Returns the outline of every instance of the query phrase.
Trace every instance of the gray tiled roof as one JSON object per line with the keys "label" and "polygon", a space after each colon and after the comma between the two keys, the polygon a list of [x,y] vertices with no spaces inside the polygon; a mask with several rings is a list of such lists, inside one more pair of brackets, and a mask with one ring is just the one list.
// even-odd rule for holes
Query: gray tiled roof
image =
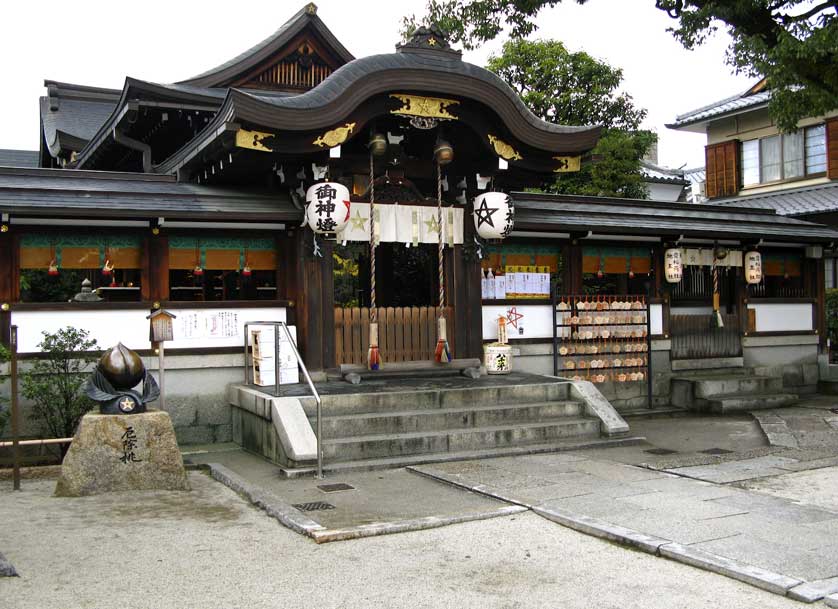
{"label": "gray tiled roof", "polygon": [[53,156],[57,156],[61,151],[63,139],[70,150],[77,151],[95,134],[110,115],[116,104],[117,100],[97,100],[67,99],[61,98],[57,110],[51,110],[49,97],[40,97],[40,112],[43,125],[43,134],[46,145]]}
{"label": "gray tiled roof", "polygon": [[21,216],[60,217],[99,217],[149,219],[157,217],[250,222],[258,221],[299,222],[303,212],[294,207],[286,194],[260,192],[254,193],[210,187],[175,181],[174,177],[125,173],[51,169],[20,169],[0,168],[0,212]]}
{"label": "gray tiled roof", "polygon": [[515,221],[516,230],[571,232],[581,234],[591,231],[597,234],[636,235],[676,238],[682,235],[703,238],[753,239],[758,237],[773,241],[812,242],[828,242],[838,240],[838,231],[825,225],[808,222],[776,214],[774,210],[715,206],[657,201],[559,195],[544,195],[528,193],[512,193],[516,208]]}
{"label": "gray tiled roof", "polygon": [[828,183],[757,194],[713,200],[709,203],[715,205],[754,208],[770,208],[775,210],[778,214],[786,216],[795,216],[838,211],[838,182],[834,181]]}
{"label": "gray tiled roof", "polygon": [[684,179],[684,174],[683,170],[678,170],[662,167],[648,161],[642,160],[640,170],[646,181],[650,182],[676,184],[677,185],[687,185],[688,181]]}
{"label": "gray tiled roof", "polygon": [[745,92],[702,107],[677,116],[675,121],[666,126],[675,129],[703,122],[711,118],[717,118],[724,115],[736,113],[767,104],[770,99],[770,90],[765,90],[749,95]]}
{"label": "gray tiled roof", "polygon": [[289,42],[308,25],[312,25],[319,34],[328,42],[330,47],[335,51],[343,62],[351,61],[354,57],[334,36],[316,14],[317,7],[310,3],[306,5],[268,37],[242,53],[215,67],[195,76],[180,82],[179,84],[208,84],[229,79],[231,75],[251,68],[268,57],[273,53]]}
{"label": "gray tiled roof", "polygon": [[0,167],[23,167],[34,168],[39,166],[39,162],[40,156],[39,151],[0,149]]}

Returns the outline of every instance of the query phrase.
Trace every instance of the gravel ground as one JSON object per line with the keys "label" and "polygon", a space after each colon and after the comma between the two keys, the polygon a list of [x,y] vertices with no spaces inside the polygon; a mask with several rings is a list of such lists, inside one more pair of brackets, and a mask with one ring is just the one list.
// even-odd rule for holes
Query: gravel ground
{"label": "gravel ground", "polygon": [[363,608],[389,607],[478,609],[527,607],[672,609],[734,607],[738,609],[801,607],[798,603],[710,573],[622,548],[561,527],[530,513],[418,532],[318,545],[286,529],[202,473],[190,473],[193,491],[124,493],[74,499],[53,498],[51,481],[25,481],[23,492],[13,494],[10,483],[0,482],[0,551],[18,568],[21,578],[0,579],[0,605],[3,609],[148,608]]}

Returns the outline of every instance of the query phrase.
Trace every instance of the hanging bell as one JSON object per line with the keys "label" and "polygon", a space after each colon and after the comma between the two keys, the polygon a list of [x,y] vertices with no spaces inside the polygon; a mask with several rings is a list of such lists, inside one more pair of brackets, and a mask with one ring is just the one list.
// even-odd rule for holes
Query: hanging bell
{"label": "hanging bell", "polygon": [[386,154],[388,147],[388,142],[386,136],[379,132],[372,133],[372,135],[368,143],[368,147],[371,154],[376,157],[380,157]]}
{"label": "hanging bell", "polygon": [[434,148],[434,160],[440,165],[445,165],[451,163],[454,158],[454,153],[453,148],[450,143],[442,139],[438,139]]}

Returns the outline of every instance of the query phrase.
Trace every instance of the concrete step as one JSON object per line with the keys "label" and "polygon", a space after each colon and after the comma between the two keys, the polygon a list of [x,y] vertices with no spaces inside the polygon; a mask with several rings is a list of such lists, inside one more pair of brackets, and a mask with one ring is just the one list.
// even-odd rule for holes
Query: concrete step
{"label": "concrete step", "polygon": [[[476,459],[582,450],[594,448],[607,448],[636,445],[645,442],[647,438],[634,436],[621,438],[572,438],[553,442],[489,448],[474,450],[375,458],[349,461],[324,461],[324,471],[329,472],[387,469],[423,464]],[[287,477],[292,478],[310,475],[315,471],[315,467],[303,467],[299,468],[283,468],[283,474]]]}
{"label": "concrete step", "polygon": [[600,420],[591,418],[563,417],[550,421],[546,421],[503,425],[391,434],[378,434],[328,439],[324,439],[322,446],[324,459],[331,461],[345,461],[430,453],[442,453],[485,449],[508,446],[545,443],[561,439],[586,437],[593,438],[600,437]]}
{"label": "concrete step", "polygon": [[780,377],[738,373],[712,374],[679,375],[672,378],[670,400],[671,406],[696,410],[705,410],[708,402],[720,396],[742,395],[743,396],[782,393],[784,380]]}
{"label": "concrete step", "polygon": [[[455,408],[463,406],[494,404],[535,404],[568,400],[570,387],[568,383],[536,383],[530,384],[491,386],[448,389],[444,388],[421,390],[376,392],[376,391],[321,395],[323,411],[330,415],[341,415],[371,413],[385,413],[426,409]],[[301,402],[308,416],[313,416],[315,412],[315,400],[310,397],[302,397]]]}
{"label": "concrete step", "polygon": [[[584,407],[581,403],[570,401],[558,401],[549,403],[529,404],[488,405],[478,406],[472,405],[453,408],[424,409],[378,413],[370,413],[330,416],[322,417],[323,438],[335,438],[349,436],[426,431],[445,429],[480,427],[518,422],[534,422],[563,417],[578,417],[582,414]],[[312,427],[316,426],[316,417],[309,417]]]}
{"label": "concrete step", "polygon": [[768,394],[754,394],[744,395],[740,394],[728,395],[718,395],[708,401],[708,407],[709,411],[722,414],[744,412],[761,409],[766,409],[783,407],[792,405],[798,402],[798,396],[794,394],[776,393]]}

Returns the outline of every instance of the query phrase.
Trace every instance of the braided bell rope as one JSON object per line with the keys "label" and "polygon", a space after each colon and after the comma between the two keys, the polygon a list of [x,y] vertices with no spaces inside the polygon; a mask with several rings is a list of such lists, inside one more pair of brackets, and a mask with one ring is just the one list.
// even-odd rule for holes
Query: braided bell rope
{"label": "braided bell rope", "polygon": [[370,281],[371,285],[370,293],[371,295],[370,302],[371,306],[370,308],[371,322],[375,323],[377,320],[376,297],[376,254],[375,231],[375,197],[374,174],[374,156],[370,152],[370,269],[371,277]]}

